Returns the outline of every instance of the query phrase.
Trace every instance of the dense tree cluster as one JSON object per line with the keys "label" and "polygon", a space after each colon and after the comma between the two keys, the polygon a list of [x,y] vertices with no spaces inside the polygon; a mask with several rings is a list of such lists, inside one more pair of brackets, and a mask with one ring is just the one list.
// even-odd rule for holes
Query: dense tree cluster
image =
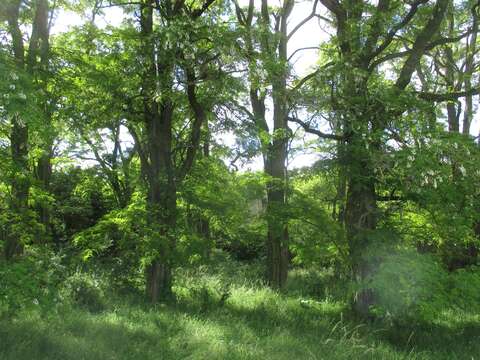
{"label": "dense tree cluster", "polygon": [[[289,269],[295,266],[332,267],[343,282],[352,282],[352,307],[364,316],[391,295],[380,286],[394,278],[406,280],[416,277],[397,265],[402,262],[425,274],[469,269],[479,263],[480,232],[480,149],[474,129],[478,123],[479,61],[477,41],[480,6],[479,1],[423,0],[312,0],[308,12],[299,18],[297,8],[306,4],[293,1],[182,0],[64,0],[2,0],[0,9],[0,241],[4,262],[9,266],[32,254],[32,249],[44,248],[66,256],[68,264],[95,263],[108,270],[121,286],[143,288],[151,303],[171,297],[176,268],[208,260],[213,249],[222,249],[242,260],[262,259],[266,281],[274,290],[286,287]],[[301,77],[292,61],[310,48],[299,48],[294,41],[307,23],[318,23],[318,32],[307,35],[318,39],[317,62]],[[314,147],[318,161],[302,168],[288,166],[293,156]],[[85,21],[65,32],[52,33],[52,26],[74,13]],[[98,17],[120,8],[124,17],[118,26],[99,26]],[[245,171],[245,165],[257,158],[263,159],[263,171]],[[434,260],[431,267],[419,260],[423,255]]]}

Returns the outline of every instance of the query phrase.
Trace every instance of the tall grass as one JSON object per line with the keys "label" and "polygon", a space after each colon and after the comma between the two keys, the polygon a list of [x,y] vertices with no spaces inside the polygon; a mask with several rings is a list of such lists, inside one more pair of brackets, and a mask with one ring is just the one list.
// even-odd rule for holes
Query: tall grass
{"label": "tall grass", "polygon": [[13,318],[0,320],[0,359],[4,360],[137,359],[378,359],[476,359],[480,354],[480,316],[473,314],[443,313],[432,323],[414,327],[392,328],[382,324],[365,324],[355,321],[349,314],[344,304],[333,296],[336,290],[328,273],[294,270],[287,291],[280,293],[269,290],[261,281],[261,268],[256,265],[247,265],[231,261],[224,261],[219,264],[178,270],[175,287],[176,301],[152,307],[148,305],[112,297],[102,312],[92,312],[82,307],[60,306],[48,313],[29,310]]}

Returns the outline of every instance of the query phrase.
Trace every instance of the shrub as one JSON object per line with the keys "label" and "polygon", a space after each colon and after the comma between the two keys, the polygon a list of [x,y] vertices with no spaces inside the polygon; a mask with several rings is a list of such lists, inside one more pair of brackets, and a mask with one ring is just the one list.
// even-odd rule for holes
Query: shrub
{"label": "shrub", "polygon": [[480,311],[480,267],[473,266],[467,269],[460,269],[450,274],[448,283],[450,299],[452,305],[463,310],[469,311],[473,310]]}
{"label": "shrub", "polygon": [[140,255],[155,247],[150,242],[153,237],[146,227],[146,220],[145,205],[141,194],[136,193],[133,198],[131,204],[124,209],[112,211],[106,215],[93,226],[76,234],[73,241],[75,248],[81,252],[79,266],[97,264],[108,270],[112,287],[119,289],[139,287],[138,281],[144,275],[140,273],[142,259]]}
{"label": "shrub", "polygon": [[37,308],[44,310],[52,308],[60,301],[59,288],[65,272],[60,257],[44,247],[40,248],[30,246],[25,248],[24,254],[15,260],[10,262],[0,261],[0,314],[11,316],[15,315],[20,311],[26,309]]}
{"label": "shrub", "polygon": [[72,302],[72,304],[91,312],[100,312],[106,308],[106,297],[100,280],[93,275],[77,271],[66,280],[64,289],[66,297]]}
{"label": "shrub", "polygon": [[413,250],[402,250],[384,257],[377,270],[366,285],[374,291],[377,298],[377,303],[372,311],[378,315],[391,318],[397,321],[410,321],[414,319],[421,321],[430,319],[449,306],[449,296],[446,290],[446,281],[448,275],[434,258],[428,255],[420,254]]}

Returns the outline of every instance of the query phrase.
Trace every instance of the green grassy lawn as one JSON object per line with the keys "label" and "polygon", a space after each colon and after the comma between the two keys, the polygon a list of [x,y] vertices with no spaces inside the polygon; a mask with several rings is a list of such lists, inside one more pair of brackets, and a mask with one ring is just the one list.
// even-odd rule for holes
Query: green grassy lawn
{"label": "green grassy lawn", "polygon": [[[53,360],[83,359],[87,360],[130,359],[401,359],[480,359],[480,315],[447,312],[440,314],[436,320],[422,326],[404,325],[401,329],[379,324],[364,324],[350,318],[345,305],[318,291],[317,297],[304,295],[315,291],[315,286],[306,286],[305,272],[297,271],[292,274],[289,288],[283,293],[275,293],[251,278],[256,276],[245,266],[236,268],[184,270],[179,273],[175,289],[177,301],[152,307],[126,300],[111,300],[104,311],[94,313],[66,305],[48,313],[25,312],[12,319],[0,320],[0,360],[40,359]],[[311,290],[301,295],[303,287]]]}

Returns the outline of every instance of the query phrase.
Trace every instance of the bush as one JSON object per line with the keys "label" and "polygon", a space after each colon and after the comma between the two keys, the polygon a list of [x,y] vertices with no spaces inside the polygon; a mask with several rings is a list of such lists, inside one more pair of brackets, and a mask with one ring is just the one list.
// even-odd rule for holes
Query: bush
{"label": "bush", "polygon": [[66,297],[72,302],[72,304],[88,311],[93,312],[100,312],[106,308],[106,297],[100,280],[92,275],[78,271],[66,280],[64,289]]}
{"label": "bush", "polygon": [[473,310],[479,312],[480,310],[480,267],[474,266],[468,269],[460,269],[450,274],[448,283],[450,299],[452,305],[462,310],[469,311]]}
{"label": "bush", "polygon": [[211,274],[206,266],[199,266],[198,268],[186,270],[186,269],[177,271],[177,275],[175,281],[174,290],[177,301],[195,309],[195,311],[204,312],[223,305],[230,295],[229,282],[225,282],[221,276]]}
{"label": "bush", "polygon": [[390,255],[385,256],[379,267],[366,286],[374,290],[377,300],[373,312],[383,317],[388,317],[397,321],[410,321],[414,319],[420,321],[431,319],[437,315],[440,311],[449,307],[449,295],[446,290],[446,282],[448,275],[434,258],[428,255],[420,254],[413,250],[402,250]]}
{"label": "bush", "polygon": [[285,289],[287,293],[296,295],[302,297],[308,296],[318,300],[322,300],[326,299],[331,300],[344,300],[348,295],[350,283],[347,278],[331,267],[322,269],[314,268],[295,268],[290,271],[288,277],[287,284]]}
{"label": "bush", "polygon": [[44,310],[50,309],[60,302],[59,288],[64,276],[65,270],[61,263],[61,258],[57,255],[45,248],[30,247],[25,248],[24,254],[15,260],[10,262],[0,261],[0,314],[10,316],[16,315],[21,310],[28,310],[32,308],[37,308]]}
{"label": "bush", "polygon": [[131,204],[124,209],[111,211],[101,219],[93,226],[76,234],[73,241],[75,248],[81,252],[79,262],[80,266],[96,264],[109,272],[110,284],[117,289],[139,288],[139,280],[143,281],[143,275],[141,269],[142,258],[140,254],[144,254],[151,248],[156,248],[148,242],[153,238],[146,226],[145,204],[142,195],[137,193],[133,197]]}

